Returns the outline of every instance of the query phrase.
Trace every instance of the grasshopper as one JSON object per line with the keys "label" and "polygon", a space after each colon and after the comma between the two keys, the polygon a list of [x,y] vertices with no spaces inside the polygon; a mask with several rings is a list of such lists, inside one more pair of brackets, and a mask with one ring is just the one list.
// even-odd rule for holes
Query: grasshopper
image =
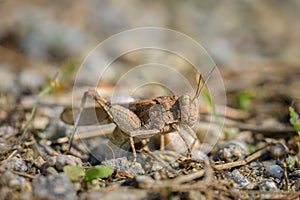
{"label": "grasshopper", "polygon": [[[125,105],[119,104],[113,104],[101,96],[96,89],[90,89],[84,93],[81,103],[79,112],[74,123],[71,108],[65,108],[61,115],[61,119],[68,124],[74,124],[74,128],[69,141],[69,147],[71,148],[73,138],[75,134],[78,125],[87,125],[99,122],[101,124],[112,122],[116,124],[116,128],[109,137],[110,141],[121,148],[129,141],[134,158],[133,163],[136,163],[136,157],[135,143],[156,135],[164,135],[171,132],[177,131],[187,147],[187,156],[191,158],[191,151],[197,140],[197,138],[192,128],[198,119],[198,98],[202,89],[205,85],[208,78],[207,78],[202,85],[202,76],[200,74],[195,95],[189,93],[179,96],[175,95],[171,96],[160,96],[152,99],[142,100],[131,102]],[[99,106],[94,108],[84,108],[87,97],[91,97],[97,102]],[[189,145],[184,135],[184,131],[190,133],[194,139],[192,145]],[[96,119],[89,120],[88,113],[93,110],[96,114]],[[208,76],[209,78],[215,67],[210,72]],[[85,119],[81,119],[82,115]]]}

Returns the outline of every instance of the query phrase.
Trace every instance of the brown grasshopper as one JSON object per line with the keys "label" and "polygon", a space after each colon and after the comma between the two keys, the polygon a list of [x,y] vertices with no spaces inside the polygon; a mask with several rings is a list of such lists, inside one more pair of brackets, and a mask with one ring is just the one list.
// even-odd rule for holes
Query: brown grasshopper
{"label": "brown grasshopper", "polygon": [[[146,139],[156,135],[163,135],[172,132],[177,131],[187,147],[188,157],[191,157],[191,151],[197,140],[197,138],[191,127],[198,121],[198,98],[202,89],[205,85],[208,77],[201,86],[202,80],[202,75],[200,75],[197,88],[195,95],[191,94],[184,94],[180,96],[175,95],[171,96],[161,96],[151,99],[131,102],[126,105],[118,104],[112,104],[107,100],[100,96],[96,89],[90,89],[84,93],[78,115],[74,123],[73,120],[71,108],[66,108],[61,115],[61,119],[68,124],[74,124],[74,128],[69,141],[69,147],[71,148],[72,141],[78,125],[84,125],[93,124],[98,121],[101,124],[112,122],[116,124],[116,127],[112,134],[109,136],[109,140],[116,145],[122,148],[129,140],[131,149],[133,153],[134,163],[136,162],[136,152],[134,144],[144,139]],[[84,105],[88,96],[92,97],[99,105],[99,107],[91,108],[84,108]],[[194,137],[194,141],[190,147],[184,135],[183,130],[189,133]],[[93,110],[89,110],[93,108],[96,115],[96,119],[88,120],[88,113]],[[215,67],[209,72],[209,76],[213,71]],[[82,120],[81,116],[87,119]]]}

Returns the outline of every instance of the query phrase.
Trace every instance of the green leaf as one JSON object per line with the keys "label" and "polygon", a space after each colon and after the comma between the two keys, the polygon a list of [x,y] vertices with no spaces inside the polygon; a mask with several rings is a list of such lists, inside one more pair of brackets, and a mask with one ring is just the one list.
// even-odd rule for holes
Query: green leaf
{"label": "green leaf", "polygon": [[88,181],[93,180],[91,179],[101,178],[105,178],[109,176],[113,173],[114,169],[110,166],[104,165],[99,165],[94,167],[93,167],[89,169],[86,171],[85,180]]}
{"label": "green leaf", "polygon": [[80,181],[81,178],[84,177],[85,173],[84,169],[80,168],[82,167],[74,166],[67,165],[63,167],[63,170],[67,175],[72,182],[76,182]]}
{"label": "green leaf", "polygon": [[290,106],[289,108],[290,116],[290,120],[289,120],[291,124],[292,124],[294,128],[298,133],[300,136],[300,121],[299,116],[296,112],[294,108]]}

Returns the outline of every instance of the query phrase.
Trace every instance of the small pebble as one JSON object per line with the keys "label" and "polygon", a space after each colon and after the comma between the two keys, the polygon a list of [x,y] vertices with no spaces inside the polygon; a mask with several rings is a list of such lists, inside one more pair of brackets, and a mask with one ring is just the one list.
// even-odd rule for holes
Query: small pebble
{"label": "small pebble", "polygon": [[136,175],[139,174],[144,174],[144,171],[140,163],[136,162],[134,166],[132,166],[133,162],[128,161],[126,157],[121,157],[123,158],[119,158],[107,160],[102,162],[101,164],[106,165],[108,165],[114,168],[115,170],[120,171],[124,170]]}
{"label": "small pebble", "polygon": [[223,160],[221,161],[231,162],[239,160],[244,158],[245,154],[244,150],[243,149],[240,145],[232,143],[230,143],[225,146],[225,147],[220,149],[217,154],[218,159]]}
{"label": "small pebble", "polygon": [[244,151],[244,152],[248,151],[248,147],[246,141],[242,139],[235,139],[230,142],[231,143],[236,144],[240,146]]}
{"label": "small pebble", "polygon": [[17,132],[17,130],[10,126],[1,126],[0,129],[0,137],[7,138],[11,136],[16,134]]}
{"label": "small pebble", "polygon": [[0,140],[0,152],[4,152],[8,151],[11,147],[10,145],[6,144],[6,143],[1,141],[1,138]]}
{"label": "small pebble", "polygon": [[208,156],[203,151],[199,150],[193,150],[192,153],[192,158],[196,160],[202,160],[200,161],[208,160]]}
{"label": "small pebble", "polygon": [[64,166],[69,165],[82,167],[82,163],[81,159],[71,155],[58,155],[56,156],[52,156],[47,159],[43,164],[41,168],[43,173],[45,173],[49,167],[55,167],[56,170],[61,171],[62,171]]}
{"label": "small pebble", "polygon": [[152,163],[152,166],[151,171],[158,171],[164,168],[164,166],[161,166],[163,165],[159,162],[155,161]]}
{"label": "small pebble", "polygon": [[296,170],[294,171],[288,175],[291,177],[293,177],[300,178],[300,170]]}
{"label": "small pebble", "polygon": [[33,186],[33,192],[39,200],[40,199],[62,199],[71,200],[75,198],[75,190],[73,185],[66,174],[65,173],[61,173],[57,175],[49,175],[47,176],[39,175],[34,179],[32,184]]}
{"label": "small pebble", "polygon": [[55,168],[53,167],[48,167],[46,170],[46,174],[50,174],[55,175],[59,174]]}
{"label": "small pebble", "polygon": [[40,166],[45,163],[44,159],[40,156],[38,156],[35,160],[35,161],[38,165],[39,166]]}
{"label": "small pebble", "polygon": [[56,156],[56,164],[55,166],[57,170],[63,170],[63,167],[67,165],[77,166],[81,167],[82,166],[82,162],[81,159],[71,155],[60,155]]}
{"label": "small pebble", "polygon": [[254,162],[256,161],[252,162],[249,164],[253,169],[259,169],[263,167],[263,163],[259,162]]}
{"label": "small pebble", "polygon": [[151,177],[142,175],[140,176],[136,176],[135,179],[138,184],[138,187],[143,189],[147,189],[151,188],[154,184],[155,182]]}
{"label": "small pebble", "polygon": [[11,157],[13,158],[10,158],[4,161],[1,166],[2,169],[14,169],[12,170],[23,172],[28,170],[27,166],[23,161],[22,159],[15,157]]}
{"label": "small pebble", "polygon": [[237,170],[232,171],[230,174],[230,176],[235,182],[236,183],[241,187],[244,187],[248,185],[249,183],[248,179],[239,172],[239,170],[235,169]]}
{"label": "small pebble", "polygon": [[282,179],[280,178],[283,176],[283,172],[284,170],[278,165],[270,165],[266,167],[266,174],[276,178]]}
{"label": "small pebble", "polygon": [[265,180],[267,181],[264,181],[260,183],[259,183],[258,187],[260,191],[274,191],[278,190],[277,186],[276,186],[275,182],[274,182],[270,180]]}
{"label": "small pebble", "polygon": [[17,74],[11,70],[10,71],[11,67],[10,66],[3,63],[1,63],[0,66],[0,81],[1,79],[0,91],[5,91],[5,92],[9,91],[15,93],[16,95],[19,91],[18,90],[19,88],[17,84],[16,83],[17,78]]}
{"label": "small pebble", "polygon": [[0,185],[3,186],[7,186],[13,189],[20,190],[25,187],[26,179],[13,173],[9,171],[5,171],[0,177]]}

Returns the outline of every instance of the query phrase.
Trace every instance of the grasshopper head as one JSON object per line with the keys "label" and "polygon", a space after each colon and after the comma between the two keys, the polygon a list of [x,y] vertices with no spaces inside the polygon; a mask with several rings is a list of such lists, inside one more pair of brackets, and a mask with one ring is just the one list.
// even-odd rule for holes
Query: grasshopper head
{"label": "grasshopper head", "polygon": [[182,94],[180,101],[181,105],[186,106],[184,105],[189,105],[191,101],[191,99],[189,95],[185,94],[183,96]]}

